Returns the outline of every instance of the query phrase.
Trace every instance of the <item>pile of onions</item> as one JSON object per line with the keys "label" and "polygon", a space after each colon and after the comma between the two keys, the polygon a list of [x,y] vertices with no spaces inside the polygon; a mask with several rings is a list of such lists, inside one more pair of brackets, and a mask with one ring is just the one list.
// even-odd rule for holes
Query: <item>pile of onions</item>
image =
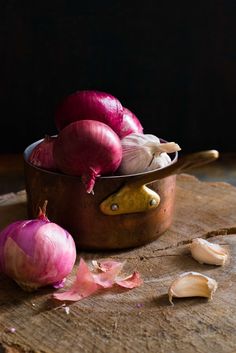
{"label": "pile of onions", "polygon": [[59,131],[71,123],[75,121],[82,120],[96,120],[104,123],[111,127],[118,135],[121,127],[123,114],[123,109],[122,105],[119,100],[110,94],[104,92],[89,90],[81,90],[83,91],[78,91],[66,97],[59,105],[56,111],[55,116],[55,120],[56,126]]}
{"label": "pile of onions", "polygon": [[89,193],[93,192],[96,177],[101,175],[110,174],[116,171],[120,164],[122,157],[122,149],[120,140],[116,133],[107,125],[101,122],[94,120],[81,120],[72,123],[61,130],[54,144],[53,155],[54,153],[54,159],[59,170],[66,174],[77,176],[82,176],[82,180],[86,187],[86,191]]}
{"label": "pile of onions", "polygon": [[56,137],[46,135],[42,142],[37,145],[36,146],[31,153],[29,157],[29,162],[38,167],[51,171],[56,171],[56,165],[54,161],[53,154],[53,146],[56,139]]}
{"label": "pile of onions", "polygon": [[76,249],[74,241],[71,235],[65,230],[58,225],[49,221],[45,214],[46,208],[46,201],[44,207],[40,212],[38,218],[33,220],[23,220],[14,222],[1,231],[0,236],[0,271],[16,281],[24,290],[31,291],[43,286],[49,285],[60,286],[64,281],[66,277],[71,271],[74,265],[76,258]]}
{"label": "pile of onions", "polygon": [[68,175],[80,176],[86,187],[87,193],[93,193],[96,177],[103,175],[113,174],[118,168],[122,159],[121,139],[131,133],[143,133],[143,128],[138,118],[128,109],[123,107],[119,100],[110,94],[103,92],[91,90],[77,91],[67,97],[59,104],[55,114],[55,121],[59,134],[53,144],[53,154],[52,159],[55,166],[58,170]]}
{"label": "pile of onions", "polygon": [[58,171],[68,175],[77,176],[81,177],[86,189],[87,193],[93,193],[95,183],[97,176],[111,175],[118,171],[119,174],[133,174],[147,171],[167,166],[171,162],[171,158],[167,154],[180,150],[179,146],[173,142],[169,143],[161,144],[159,138],[153,135],[143,133],[143,126],[135,114],[127,108],[123,106],[117,98],[110,94],[103,92],[92,90],[83,90],[75,92],[68,96],[59,104],[55,114],[55,122],[59,133],[57,137],[47,137],[38,145],[34,149],[29,158],[29,162],[38,167],[53,171]]}

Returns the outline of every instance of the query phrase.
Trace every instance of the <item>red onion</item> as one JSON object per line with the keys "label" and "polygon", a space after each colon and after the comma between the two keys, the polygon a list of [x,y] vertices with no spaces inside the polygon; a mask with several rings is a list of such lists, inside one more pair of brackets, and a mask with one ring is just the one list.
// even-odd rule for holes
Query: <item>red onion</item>
{"label": "red onion", "polygon": [[74,265],[76,258],[76,249],[74,241],[71,235],[65,230],[58,225],[49,221],[45,214],[46,202],[37,219],[31,220],[23,220],[17,221],[7,226],[0,234],[0,271],[4,273],[13,279],[25,290],[31,291],[50,284],[57,285],[64,280],[66,276],[70,273]]}
{"label": "red onion", "polygon": [[119,137],[122,138],[132,133],[143,133],[143,128],[139,120],[134,113],[133,113],[128,109],[124,107],[123,108],[123,119],[119,133]]}
{"label": "red onion", "polygon": [[38,167],[48,170],[52,171],[56,171],[56,165],[54,161],[53,154],[53,145],[56,138],[57,137],[51,137],[47,135],[46,135],[43,141],[37,145],[36,146],[31,153],[29,157],[29,162]]}
{"label": "red onion", "polygon": [[83,91],[78,91],[66,97],[59,105],[56,111],[55,116],[55,120],[56,126],[59,131],[69,124],[75,121],[87,119],[100,121],[106,124],[112,128],[118,135],[119,133],[122,121],[123,108],[119,100],[113,96],[108,93],[90,90],[81,90]]}
{"label": "red onion", "polygon": [[119,167],[122,157],[122,149],[120,140],[116,133],[108,126],[101,122],[93,120],[81,120],[72,123],[60,131],[57,139],[54,145],[54,158],[59,170],[66,174],[77,176],[82,176],[82,180],[85,184],[87,193],[92,192],[95,182],[95,178],[100,175],[112,173]]}

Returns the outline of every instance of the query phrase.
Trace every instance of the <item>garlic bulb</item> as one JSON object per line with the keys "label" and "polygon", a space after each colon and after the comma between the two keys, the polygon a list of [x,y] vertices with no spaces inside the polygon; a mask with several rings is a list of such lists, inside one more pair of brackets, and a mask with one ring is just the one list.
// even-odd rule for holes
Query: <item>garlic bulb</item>
{"label": "garlic bulb", "polygon": [[168,293],[170,303],[173,304],[173,297],[181,298],[186,297],[205,297],[211,299],[217,288],[217,282],[213,279],[207,276],[197,272],[185,272],[178,276],[172,283],[169,288]]}
{"label": "garlic bulb", "polygon": [[164,167],[171,163],[171,159],[168,153],[172,153],[180,150],[179,144],[172,142],[161,143],[159,138],[154,135],[137,133],[132,133],[125,137],[121,140],[122,150],[122,160],[119,169],[119,174],[132,174],[144,172]]}
{"label": "garlic bulb", "polygon": [[217,244],[210,243],[210,242],[204,239],[200,238],[195,238],[192,242],[190,246],[190,249],[192,257],[197,261],[202,264],[204,263],[206,264],[219,265],[224,265],[228,257],[228,253],[227,252],[224,248]]}

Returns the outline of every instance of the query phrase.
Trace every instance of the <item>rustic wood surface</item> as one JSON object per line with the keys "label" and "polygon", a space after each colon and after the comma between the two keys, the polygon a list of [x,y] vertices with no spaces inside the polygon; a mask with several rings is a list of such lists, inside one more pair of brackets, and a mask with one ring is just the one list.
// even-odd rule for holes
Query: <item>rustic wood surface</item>
{"label": "rustic wood surface", "polygon": [[[177,195],[174,222],[170,229],[155,242],[133,250],[108,253],[78,253],[78,260],[81,256],[88,262],[93,259],[102,259],[110,257],[117,260],[127,260],[126,267],[127,272],[139,270],[145,283],[141,287],[131,290],[117,290],[104,291],[78,302],[69,305],[70,311],[68,315],[64,309],[50,299],[53,290],[48,288],[29,294],[22,291],[14,282],[2,275],[0,277],[0,352],[45,352],[49,353],[79,352],[118,353],[123,352],[134,353],[157,352],[206,353],[216,352],[233,353],[236,349],[236,188],[226,183],[214,183],[202,182],[192,176],[184,174],[177,177]],[[202,298],[174,299],[174,307],[168,302],[167,291],[170,284],[177,275],[186,271],[198,271],[210,276],[218,281],[218,288],[211,302]],[[230,252],[230,259],[224,267],[218,267],[199,264],[190,257],[188,246],[194,237],[202,237],[226,247]],[[0,198],[0,228],[13,220],[26,217],[25,196],[23,191],[16,194],[12,193]],[[69,277],[67,285],[73,280],[77,266]],[[15,334],[8,331],[12,326],[16,329]]]}

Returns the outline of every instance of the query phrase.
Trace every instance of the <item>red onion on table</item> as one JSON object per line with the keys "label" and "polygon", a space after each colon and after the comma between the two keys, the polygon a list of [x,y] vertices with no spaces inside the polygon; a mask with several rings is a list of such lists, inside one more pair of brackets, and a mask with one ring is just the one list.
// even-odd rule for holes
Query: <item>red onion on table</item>
{"label": "red onion on table", "polygon": [[139,120],[134,113],[133,113],[128,109],[124,107],[123,108],[123,119],[121,127],[119,134],[119,137],[122,138],[132,133],[141,133],[143,132],[143,128]]}
{"label": "red onion on table", "polygon": [[71,271],[74,265],[76,258],[76,249],[74,241],[71,235],[65,230],[58,225],[49,221],[45,214],[46,210],[46,201],[42,210],[41,210],[37,219],[31,220],[22,220],[12,223],[0,232],[0,271],[16,281],[24,290],[31,291],[43,286],[49,285],[60,286]]}
{"label": "red onion on table", "polygon": [[75,121],[88,119],[100,121],[106,124],[112,128],[118,135],[121,127],[123,111],[123,108],[119,100],[110,94],[103,92],[91,90],[80,90],[82,91],[77,91],[68,96],[61,102],[57,108],[55,115],[55,120],[56,126],[59,131],[71,123]]}
{"label": "red onion on table", "polygon": [[95,120],[81,120],[72,123],[59,132],[58,137],[54,144],[54,158],[59,170],[68,175],[81,176],[86,187],[86,191],[89,193],[93,192],[96,177],[102,175],[110,174],[116,171],[120,164],[122,157],[122,151],[121,142],[118,136],[110,127],[103,123]]}
{"label": "red onion on table", "polygon": [[56,171],[56,165],[54,161],[53,154],[53,145],[56,138],[57,137],[46,135],[42,142],[41,142],[34,148],[29,157],[29,162],[38,167],[41,168],[52,171]]}

